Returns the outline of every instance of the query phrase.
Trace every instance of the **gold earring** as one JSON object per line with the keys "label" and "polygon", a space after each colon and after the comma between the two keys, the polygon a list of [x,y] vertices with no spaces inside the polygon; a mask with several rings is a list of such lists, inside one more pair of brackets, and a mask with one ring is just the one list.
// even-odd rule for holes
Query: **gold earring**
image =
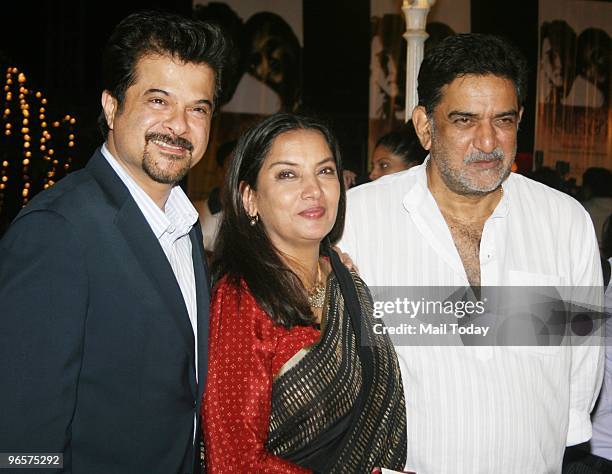
{"label": "gold earring", "polygon": [[257,223],[259,220],[259,215],[257,214],[253,215],[255,216],[250,216],[250,219],[249,223],[251,227],[254,227]]}

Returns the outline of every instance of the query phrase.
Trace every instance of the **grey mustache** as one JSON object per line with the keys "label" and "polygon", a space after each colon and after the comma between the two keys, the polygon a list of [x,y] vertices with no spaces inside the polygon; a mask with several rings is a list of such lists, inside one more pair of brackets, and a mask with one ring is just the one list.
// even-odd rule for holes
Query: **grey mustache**
{"label": "grey mustache", "polygon": [[504,153],[501,149],[497,148],[492,151],[493,152],[488,153],[480,151],[474,152],[464,158],[464,164],[469,164],[478,161],[487,161],[500,160],[500,161],[504,159]]}

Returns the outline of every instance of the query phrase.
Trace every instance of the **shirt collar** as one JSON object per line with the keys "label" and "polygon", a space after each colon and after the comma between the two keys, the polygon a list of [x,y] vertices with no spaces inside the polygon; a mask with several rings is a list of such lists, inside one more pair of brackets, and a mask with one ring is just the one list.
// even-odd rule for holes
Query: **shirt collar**
{"label": "shirt collar", "polygon": [[115,172],[126,186],[149,224],[158,241],[166,234],[175,240],[183,236],[189,232],[198,219],[198,214],[180,186],[173,186],[165,206],[165,211],[161,210],[150,197],[129,174],[112,154],[104,142],[101,148],[101,152]]}
{"label": "shirt collar", "polygon": [[[429,154],[422,164],[414,167],[415,171],[416,185],[412,187],[405,195],[403,199],[403,206],[409,212],[417,212],[423,209],[424,200],[432,201],[438,207],[428,186],[427,175],[427,166],[430,159],[431,159]],[[509,196],[512,186],[510,183],[512,180],[512,173],[502,184],[502,198],[489,218],[504,218],[508,213],[509,208],[508,204]]]}
{"label": "shirt collar", "polygon": [[426,173],[427,165],[430,158],[429,154],[422,164],[412,168],[412,172],[415,176],[416,184],[410,188],[406,194],[405,194],[402,202],[405,209],[409,212],[418,212],[423,206],[425,200],[431,200],[435,203],[433,196],[429,190],[427,183],[427,175]]}

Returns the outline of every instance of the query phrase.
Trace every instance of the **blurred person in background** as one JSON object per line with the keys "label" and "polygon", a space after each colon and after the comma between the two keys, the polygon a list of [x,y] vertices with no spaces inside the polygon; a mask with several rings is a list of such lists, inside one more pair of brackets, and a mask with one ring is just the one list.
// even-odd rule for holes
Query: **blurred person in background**
{"label": "blurred person in background", "polygon": [[416,134],[412,120],[410,120],[400,128],[384,135],[377,141],[372,158],[372,169],[369,176],[370,180],[375,180],[382,176],[406,170],[416,165],[422,164],[428,153],[422,146]]}
{"label": "blurred person in background", "polygon": [[593,427],[593,435],[591,441],[591,453],[595,455],[599,464],[607,469],[600,472],[612,473],[612,283],[611,279],[612,259],[612,214],[609,215],[602,228],[602,239],[601,246],[604,268],[605,301],[606,321],[605,364],[604,381],[597,407],[592,419]]}
{"label": "blurred person in background", "polygon": [[608,216],[612,213],[612,173],[609,169],[600,167],[593,167],[586,170],[583,175],[583,186],[582,191],[584,200],[582,203],[593,221],[600,249],[602,245],[603,225]]}
{"label": "blurred person in background", "polygon": [[[198,212],[203,235],[203,244],[209,258],[213,250],[222,217],[222,186],[216,186],[211,190],[207,199],[203,201],[194,201],[194,206]],[[222,171],[223,180],[224,180],[231,158],[233,150],[236,144],[236,140],[231,140],[220,145],[215,156],[217,165]]]}
{"label": "blurred person in background", "polygon": [[592,437],[589,443],[584,443],[578,446],[567,448],[565,456],[563,474],[612,474],[612,283],[611,279],[612,267],[612,214],[610,214],[603,225],[601,248],[601,256],[605,295],[604,299],[605,317],[605,363],[603,384],[595,410],[592,414]]}
{"label": "blurred person in background", "polygon": [[564,186],[562,177],[558,171],[550,167],[546,166],[541,166],[536,170],[528,173],[528,177],[535,181],[539,182],[559,191],[563,191]]}

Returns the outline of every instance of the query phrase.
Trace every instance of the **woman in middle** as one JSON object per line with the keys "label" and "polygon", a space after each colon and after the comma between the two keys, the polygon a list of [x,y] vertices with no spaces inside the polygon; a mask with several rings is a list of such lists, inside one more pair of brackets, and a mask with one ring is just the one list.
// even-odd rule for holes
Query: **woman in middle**
{"label": "woman in middle", "polygon": [[216,285],[211,309],[209,368],[203,408],[203,424],[208,472],[273,472],[282,473],[325,472],[370,473],[375,466],[401,470],[405,463],[406,441],[405,410],[400,371],[389,337],[372,333],[372,303],[369,291],[357,275],[348,271],[331,247],[343,232],[345,196],[338,145],[327,127],[312,119],[288,114],[276,114],[250,129],[238,142],[226,183],[224,214],[211,268]]}

